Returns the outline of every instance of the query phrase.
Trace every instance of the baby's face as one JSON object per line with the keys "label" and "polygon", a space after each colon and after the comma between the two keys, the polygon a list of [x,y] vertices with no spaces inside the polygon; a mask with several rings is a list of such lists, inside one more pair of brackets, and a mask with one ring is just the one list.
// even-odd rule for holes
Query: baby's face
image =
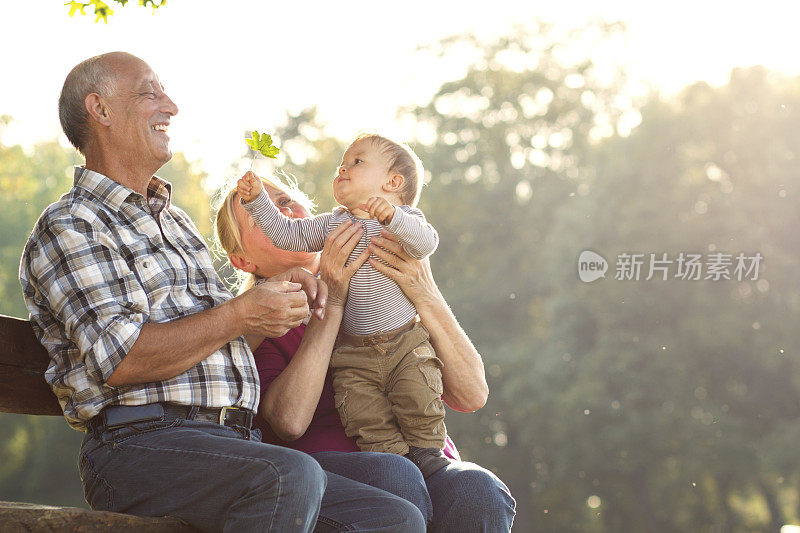
{"label": "baby's face", "polygon": [[333,194],[337,202],[350,210],[357,208],[360,204],[375,196],[387,197],[383,187],[389,177],[387,158],[373,145],[372,141],[364,139],[353,143],[344,153],[341,164],[338,169],[338,173],[333,182]]}

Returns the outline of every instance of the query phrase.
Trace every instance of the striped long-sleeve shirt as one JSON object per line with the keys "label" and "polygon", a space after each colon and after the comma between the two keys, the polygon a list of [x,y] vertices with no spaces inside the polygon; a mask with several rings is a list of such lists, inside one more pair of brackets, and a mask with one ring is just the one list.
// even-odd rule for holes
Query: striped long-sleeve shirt
{"label": "striped long-sleeve shirt", "polygon": [[[390,223],[384,226],[374,219],[359,219],[342,206],[331,212],[304,219],[291,219],[280,213],[264,190],[254,201],[242,205],[274,245],[284,250],[313,252],[322,250],[327,234],[348,219],[364,227],[364,233],[348,259],[348,264],[360,255],[366,248],[371,238],[379,235],[383,228],[395,234],[405,251],[418,260],[433,254],[438,244],[438,233],[426,220],[421,210],[407,206],[395,206],[395,212]],[[370,335],[398,328],[413,320],[416,315],[416,309],[395,282],[366,262],[353,275],[341,325],[345,332],[356,335]]]}

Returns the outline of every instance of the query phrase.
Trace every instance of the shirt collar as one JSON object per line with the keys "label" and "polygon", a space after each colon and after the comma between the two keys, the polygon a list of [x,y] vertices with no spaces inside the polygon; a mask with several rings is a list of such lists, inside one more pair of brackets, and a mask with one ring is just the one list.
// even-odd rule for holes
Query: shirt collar
{"label": "shirt collar", "polygon": [[[81,166],[75,166],[74,175],[74,186],[83,189],[111,207],[118,209],[131,196],[142,198],[140,194],[104,175]],[[148,199],[154,200],[165,207],[169,207],[171,198],[171,183],[154,175],[148,185]]]}

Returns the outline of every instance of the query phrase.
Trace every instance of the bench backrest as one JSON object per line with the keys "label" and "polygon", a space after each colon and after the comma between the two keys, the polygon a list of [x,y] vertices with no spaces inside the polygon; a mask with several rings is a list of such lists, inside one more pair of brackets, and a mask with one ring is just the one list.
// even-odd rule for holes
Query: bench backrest
{"label": "bench backrest", "polygon": [[[44,379],[44,373],[49,362],[49,356],[35,336],[29,321],[0,314],[0,412],[37,415],[63,415],[56,397]],[[84,509],[53,507],[24,503],[0,502],[0,531],[98,531],[165,533],[195,533],[199,531],[177,518],[169,517],[157,518],[139,517],[107,512],[97,512]]]}
{"label": "bench backrest", "polygon": [[35,336],[29,320],[0,315],[0,412],[41,415],[63,415],[62,411],[56,397],[44,379],[44,373],[49,362],[49,356]]}

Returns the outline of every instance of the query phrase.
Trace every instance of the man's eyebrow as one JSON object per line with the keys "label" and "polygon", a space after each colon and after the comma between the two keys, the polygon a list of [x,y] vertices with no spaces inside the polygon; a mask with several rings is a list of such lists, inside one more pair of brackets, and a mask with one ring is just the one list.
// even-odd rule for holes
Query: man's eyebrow
{"label": "man's eyebrow", "polygon": [[[139,90],[154,89],[158,87],[158,86],[154,80],[144,80],[139,86]],[[162,85],[162,89],[163,91],[163,87]]]}

